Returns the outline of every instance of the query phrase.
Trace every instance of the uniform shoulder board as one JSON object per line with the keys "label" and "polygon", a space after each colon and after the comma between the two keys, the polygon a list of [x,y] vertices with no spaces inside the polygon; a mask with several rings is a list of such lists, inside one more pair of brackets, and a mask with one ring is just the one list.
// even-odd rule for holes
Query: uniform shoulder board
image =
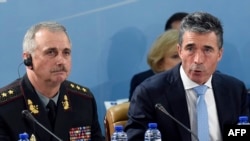
{"label": "uniform shoulder board", "polygon": [[19,87],[18,82],[13,82],[15,83],[12,83],[0,89],[0,104],[9,103],[7,102],[11,101],[16,98],[22,95],[20,88],[20,85]]}
{"label": "uniform shoulder board", "polygon": [[84,95],[91,96],[92,98],[92,95],[89,89],[90,88],[85,87],[70,81],[65,81],[66,86],[69,90],[74,92],[83,94]]}

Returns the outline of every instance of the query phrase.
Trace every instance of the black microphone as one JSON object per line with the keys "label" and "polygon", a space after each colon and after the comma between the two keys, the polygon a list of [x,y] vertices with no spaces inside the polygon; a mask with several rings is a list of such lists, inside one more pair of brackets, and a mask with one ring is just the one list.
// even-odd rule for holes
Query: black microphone
{"label": "black microphone", "polygon": [[23,110],[22,113],[25,117],[26,118],[34,122],[40,126],[41,127],[47,132],[59,141],[64,141],[58,137],[44,126],[34,118],[34,116],[27,110]]}
{"label": "black microphone", "polygon": [[172,119],[173,120],[180,125],[190,133],[192,134],[190,135],[193,135],[197,141],[199,141],[199,139],[197,135],[193,132],[186,126],[179,121],[170,114],[162,105],[158,103],[158,104],[155,105],[155,109],[156,108],[161,111],[166,115]]}

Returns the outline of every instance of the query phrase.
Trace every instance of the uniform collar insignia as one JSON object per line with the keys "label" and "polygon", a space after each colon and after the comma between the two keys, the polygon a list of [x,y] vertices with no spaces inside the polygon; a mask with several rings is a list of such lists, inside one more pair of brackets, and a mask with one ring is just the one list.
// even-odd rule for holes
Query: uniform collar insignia
{"label": "uniform collar insignia", "polygon": [[70,107],[67,95],[64,95],[64,99],[63,99],[62,103],[64,110],[68,110]]}
{"label": "uniform collar insignia", "polygon": [[32,112],[30,113],[37,114],[39,113],[38,105],[34,105],[32,101],[29,99],[27,100],[29,108],[29,110]]}

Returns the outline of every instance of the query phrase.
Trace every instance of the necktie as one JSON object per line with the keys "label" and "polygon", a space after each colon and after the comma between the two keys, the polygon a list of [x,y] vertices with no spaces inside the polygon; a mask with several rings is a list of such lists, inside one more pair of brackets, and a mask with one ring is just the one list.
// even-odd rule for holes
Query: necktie
{"label": "necktie", "polygon": [[53,127],[54,127],[54,123],[56,115],[56,105],[54,101],[53,100],[49,100],[49,102],[46,107],[49,111],[48,110],[48,115],[50,122],[52,126]]}
{"label": "necktie", "polygon": [[197,117],[198,133],[198,137],[200,141],[209,141],[209,137],[208,116],[207,107],[205,101],[205,93],[207,89],[207,86],[203,85],[199,85],[201,86],[194,87],[193,89],[197,94],[198,98],[197,103]]}

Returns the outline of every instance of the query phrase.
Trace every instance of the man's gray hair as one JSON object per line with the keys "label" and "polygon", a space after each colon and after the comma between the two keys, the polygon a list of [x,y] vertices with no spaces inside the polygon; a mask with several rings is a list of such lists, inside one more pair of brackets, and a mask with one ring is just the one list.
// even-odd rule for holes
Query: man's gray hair
{"label": "man's gray hair", "polygon": [[34,25],[28,29],[24,37],[23,42],[23,52],[26,52],[32,54],[35,49],[37,46],[35,40],[35,35],[38,31],[42,29],[46,29],[52,32],[61,32],[61,31],[65,33],[68,38],[69,42],[71,43],[71,42],[65,27],[62,25],[56,22],[51,21],[47,21],[45,22],[41,22],[37,24]]}

